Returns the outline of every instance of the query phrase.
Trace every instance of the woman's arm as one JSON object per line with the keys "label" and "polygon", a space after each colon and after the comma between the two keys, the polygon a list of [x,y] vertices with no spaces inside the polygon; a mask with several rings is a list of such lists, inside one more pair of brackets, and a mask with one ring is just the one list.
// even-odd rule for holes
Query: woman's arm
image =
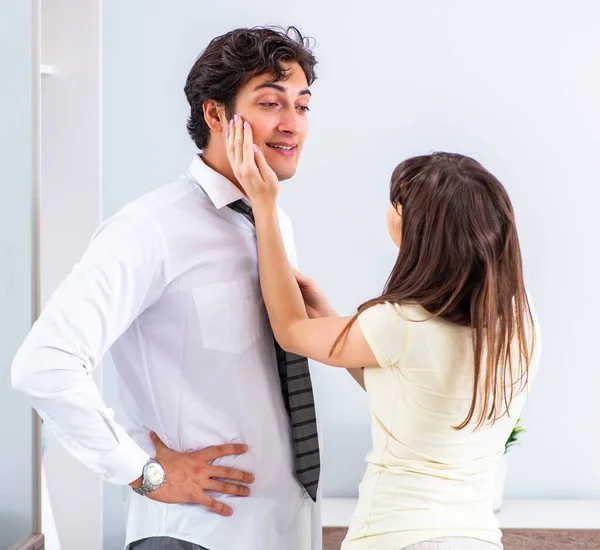
{"label": "woman's arm", "polygon": [[303,297],[287,258],[278,223],[276,203],[265,200],[255,202],[254,209],[256,224],[261,289],[275,337],[281,346],[288,351],[299,354],[329,365],[350,368],[357,368],[376,365],[377,362],[357,322],[354,323],[336,350],[335,355],[329,355],[334,343],[351,319],[350,317],[325,317],[309,319]]}
{"label": "woman's arm", "polygon": [[237,179],[243,187],[252,203],[256,226],[261,289],[275,337],[281,346],[288,351],[302,355],[328,365],[350,368],[374,366],[377,362],[357,322],[353,324],[333,355],[329,354],[333,345],[351,318],[329,317],[310,319],[307,314],[303,297],[287,258],[279,226],[276,202],[279,184],[276,176],[267,163],[259,149],[253,146],[251,128],[239,118],[231,128],[227,140],[227,153]]}
{"label": "woman's arm", "polygon": [[[307,314],[309,318],[334,317],[340,317],[330,304],[329,301],[315,281],[307,277],[295,269],[293,269],[294,274],[303,298]],[[362,389],[366,391],[364,380],[364,369],[351,369],[346,369],[361,387]]]}

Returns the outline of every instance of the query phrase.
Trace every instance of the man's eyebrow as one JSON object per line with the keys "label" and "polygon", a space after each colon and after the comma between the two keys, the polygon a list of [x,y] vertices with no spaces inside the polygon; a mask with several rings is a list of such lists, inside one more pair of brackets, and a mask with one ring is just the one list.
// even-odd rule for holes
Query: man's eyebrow
{"label": "man's eyebrow", "polygon": [[[278,84],[270,82],[265,82],[258,85],[254,88],[254,92],[255,91],[266,88],[271,88],[283,93],[286,93],[286,88]],[[307,95],[312,96],[311,90],[307,89],[303,89],[298,95]]]}

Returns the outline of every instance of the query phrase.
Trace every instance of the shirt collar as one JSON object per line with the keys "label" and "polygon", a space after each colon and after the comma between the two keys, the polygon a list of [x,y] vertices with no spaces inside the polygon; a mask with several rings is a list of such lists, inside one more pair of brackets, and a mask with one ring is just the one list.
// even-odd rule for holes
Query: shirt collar
{"label": "shirt collar", "polygon": [[245,199],[243,193],[230,181],[225,177],[208,166],[199,155],[195,155],[189,168],[188,172],[194,180],[206,193],[217,209],[220,209],[240,199]]}

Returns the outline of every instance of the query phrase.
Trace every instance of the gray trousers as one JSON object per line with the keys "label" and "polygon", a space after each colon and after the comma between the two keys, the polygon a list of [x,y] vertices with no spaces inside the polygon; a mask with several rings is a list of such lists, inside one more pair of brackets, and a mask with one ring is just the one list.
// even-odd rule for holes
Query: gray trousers
{"label": "gray trousers", "polygon": [[152,537],[131,543],[127,548],[127,550],[207,550],[206,548],[181,540],[168,537]]}
{"label": "gray trousers", "polygon": [[474,538],[448,537],[425,541],[404,547],[402,550],[500,550],[500,547],[492,543]]}
{"label": "gray trousers", "polygon": [[130,544],[127,548],[127,550],[207,550],[207,549],[189,542],[169,537],[150,537],[152,538],[143,539]]}

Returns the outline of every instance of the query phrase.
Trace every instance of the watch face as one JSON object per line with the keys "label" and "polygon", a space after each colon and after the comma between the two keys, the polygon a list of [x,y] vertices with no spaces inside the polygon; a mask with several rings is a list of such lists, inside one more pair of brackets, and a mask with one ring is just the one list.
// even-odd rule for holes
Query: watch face
{"label": "watch face", "polygon": [[150,463],[147,467],[145,474],[147,481],[153,485],[159,485],[163,482],[164,478],[164,472],[162,468],[159,464],[154,463]]}

